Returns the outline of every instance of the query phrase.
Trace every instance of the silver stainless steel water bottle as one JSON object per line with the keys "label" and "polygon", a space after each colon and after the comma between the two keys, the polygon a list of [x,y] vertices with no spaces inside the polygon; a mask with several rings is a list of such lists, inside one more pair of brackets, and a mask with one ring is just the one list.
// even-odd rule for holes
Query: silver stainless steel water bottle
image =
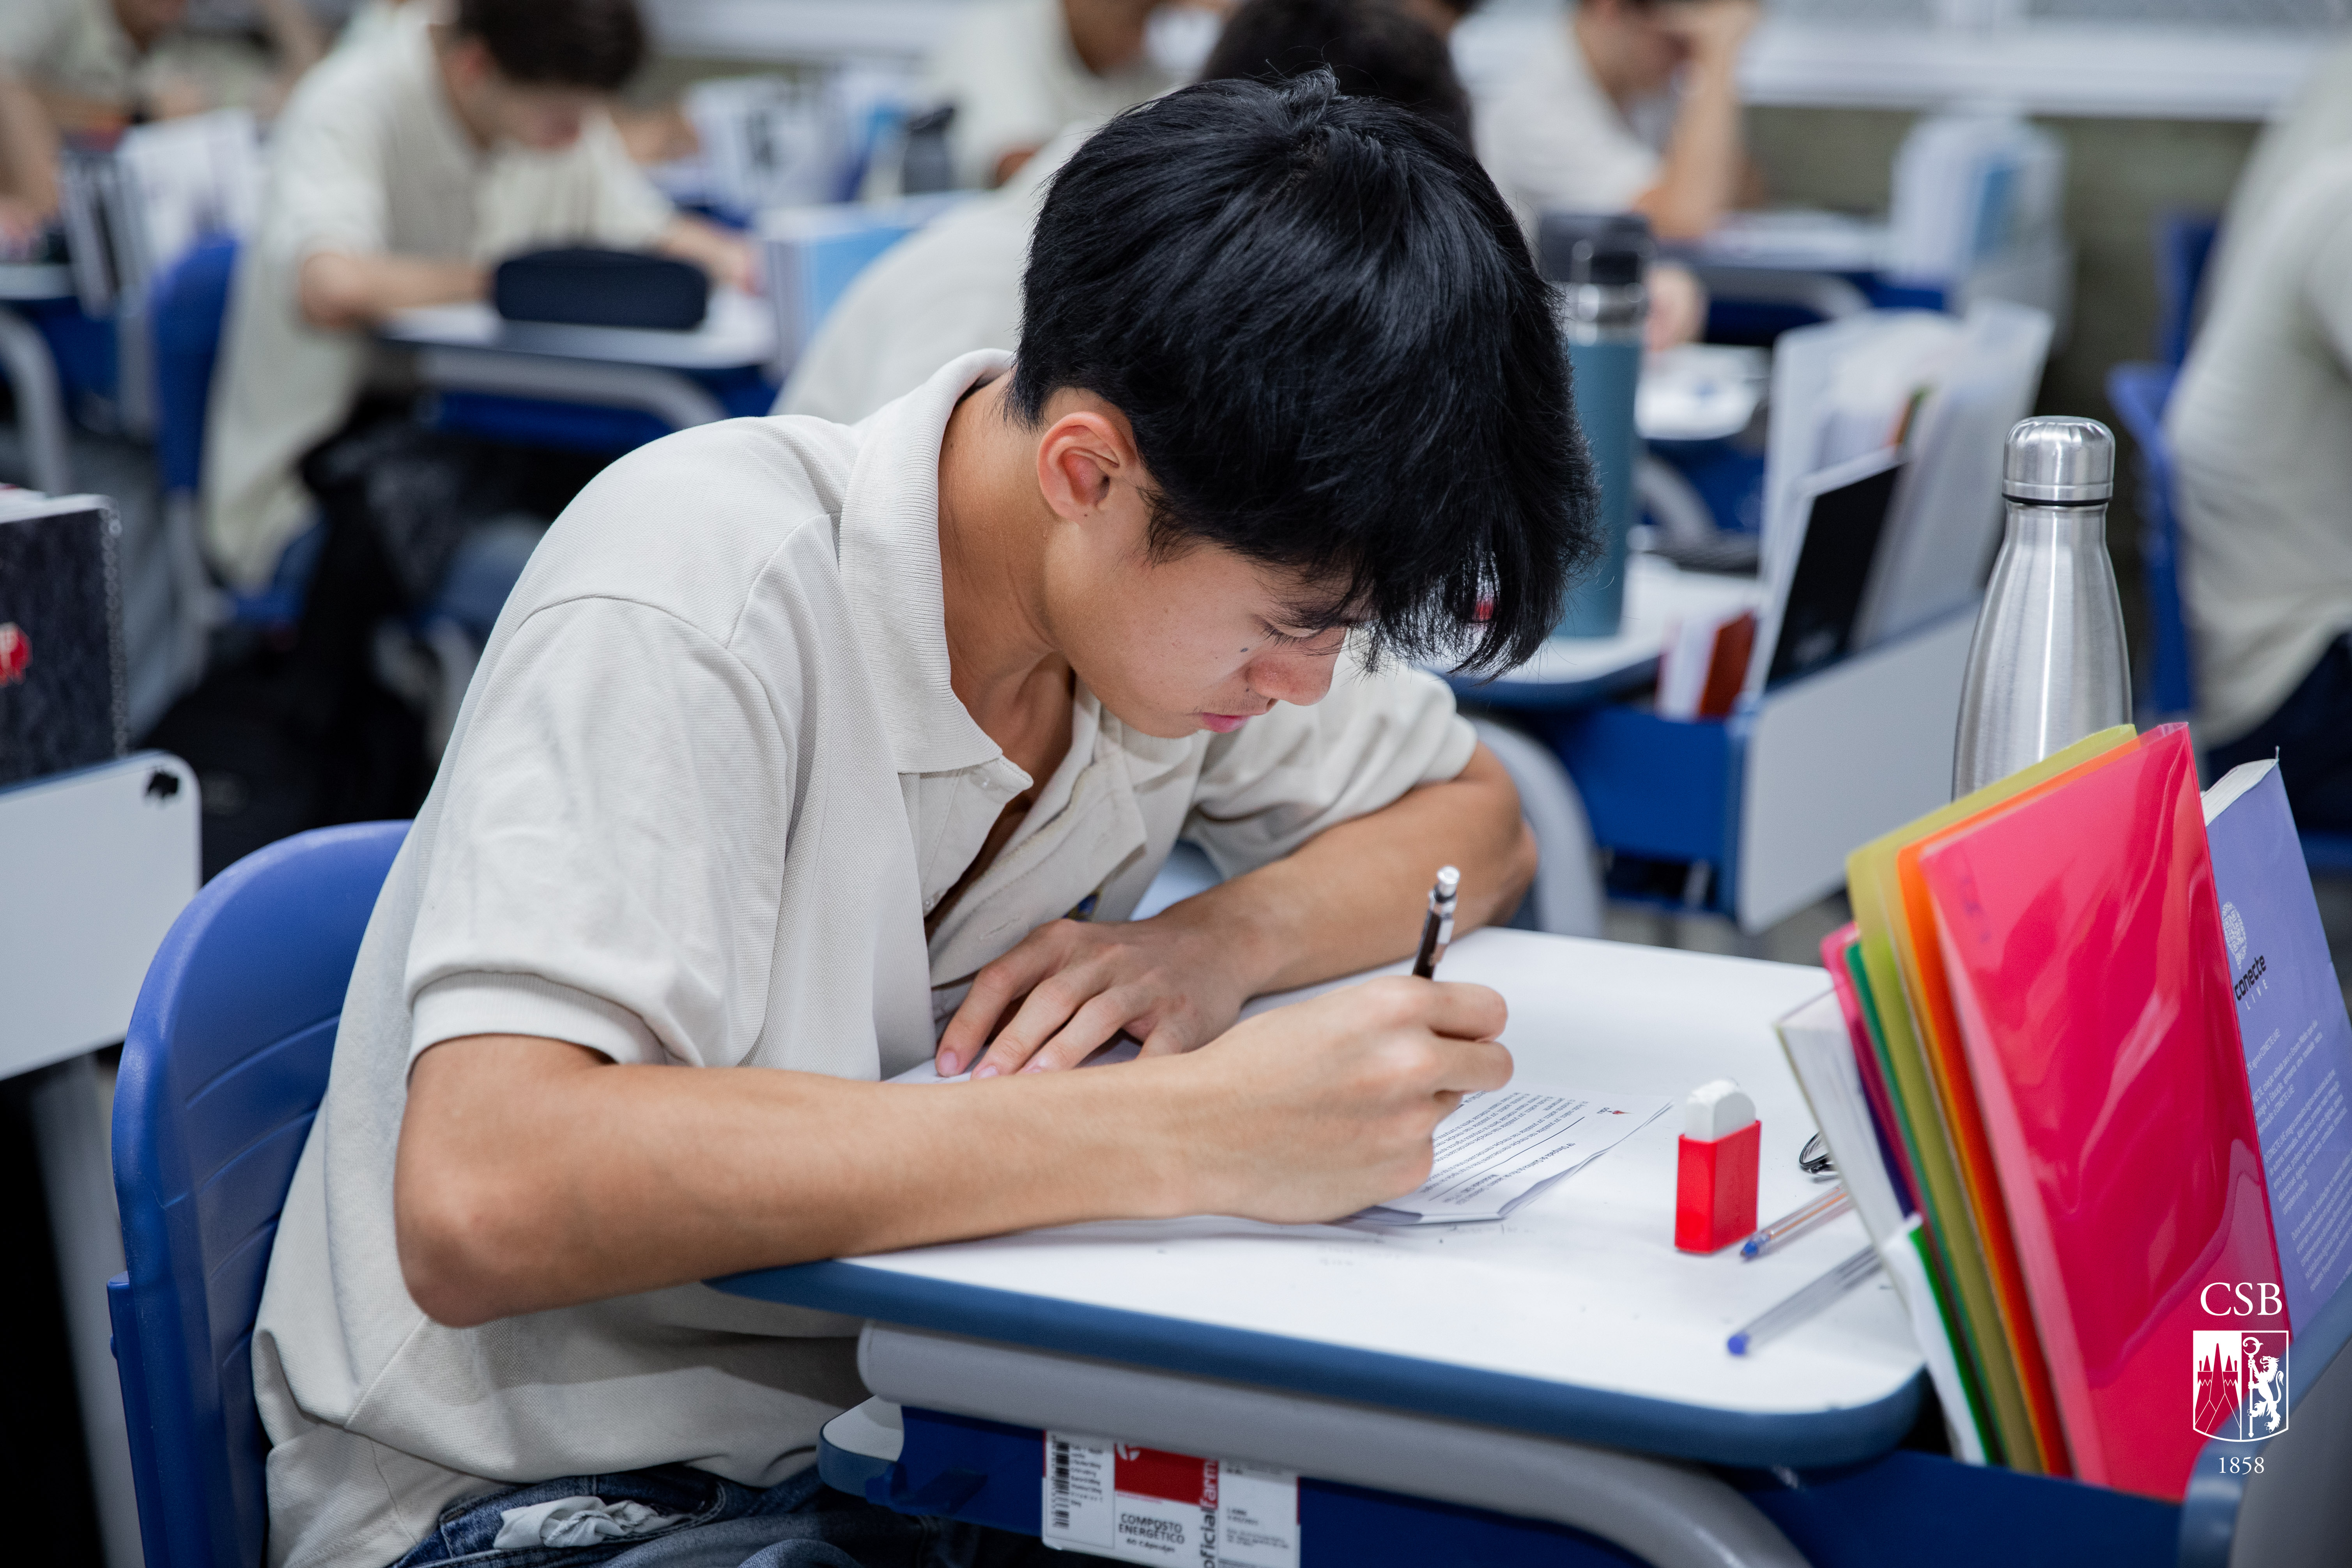
{"label": "silver stainless steel water bottle", "polygon": [[2095,731],[2130,721],[2131,702],[2127,652],[2116,583],[2105,543],[2105,513],[2113,490],[2115,440],[2107,426],[2084,417],[2037,417],[2017,423],[2009,437],[2004,467],[2006,535],[1979,616],[1967,663],[1956,742],[1953,786],[1955,798],[2011,773]]}

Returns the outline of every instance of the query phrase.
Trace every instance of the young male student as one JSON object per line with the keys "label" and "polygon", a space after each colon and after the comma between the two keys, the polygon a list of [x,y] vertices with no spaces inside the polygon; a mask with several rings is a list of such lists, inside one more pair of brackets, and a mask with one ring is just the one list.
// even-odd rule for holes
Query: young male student
{"label": "young male student", "polygon": [[1034,154],[1072,123],[1096,124],[1177,84],[1148,51],[1148,24],[1165,0],[972,0],[928,62],[926,89],[932,100],[955,107],[949,135],[959,185],[989,189],[1003,184]]}
{"label": "young male student", "polygon": [[2200,736],[2216,770],[2276,754],[2297,822],[2306,829],[2352,831],[2352,148],[2310,159],[2245,233],[2183,368],[2166,417],[2176,461],[2176,498],[2184,545],[2183,597],[2196,653]]}
{"label": "young male student", "polygon": [[[1391,979],[1234,1025],[1243,1000],[1408,953],[1435,866],[1460,866],[1465,926],[1510,910],[1534,868],[1512,787],[1411,653],[1507,665],[1540,644],[1591,541],[1590,489],[1549,300],[1507,205],[1452,134],[1318,74],[1279,87],[1228,80],[1185,89],[1111,121],[1056,175],[1033,242],[1020,355],[971,354],[856,428],[785,416],[685,431],[619,459],[559,520],[505,607],[441,772],[378,900],[342,1015],[331,1082],[282,1216],[254,1342],[277,1568],[547,1563],[552,1513],[608,1521],[604,1548],[728,1521],[691,1562],[735,1563],[766,1542],[825,1535],[862,1562],[898,1561],[919,1526],[818,1488],[807,1466],[818,1425],[857,1394],[848,1320],[740,1302],[695,1283],[732,1270],[1097,1217],[1217,1213],[1322,1221],[1412,1188],[1455,1096],[1507,1079],[1500,999],[1479,987]],[[1144,922],[1127,920],[1180,831],[1202,844],[1231,879]],[[1131,1067],[1065,1071],[1122,1029],[1145,1046]],[[963,1086],[877,1083],[930,1058]]]}
{"label": "young male student", "polygon": [[[994,192],[968,202],[889,249],[852,281],[802,353],[779,396],[774,411],[853,423],[919,385],[946,362],[971,350],[1012,345],[1020,329],[1022,274],[1041,196],[1055,172],[1096,127],[1086,123],[1067,128]],[[1328,66],[1346,92],[1387,98],[1423,114],[1469,142],[1470,106],[1442,37],[1399,0],[1245,0],[1228,19],[1203,68],[1202,79],[1283,79]]]}
{"label": "young male student", "polygon": [[1538,45],[1479,116],[1479,152],[1497,184],[1530,226],[1544,210],[1643,213],[1664,239],[1692,239],[1706,236],[1739,200],[1750,175],[1744,148],[1737,71],[1740,51],[1758,16],[1757,0],[1579,0],[1564,25],[1543,28]]}
{"label": "young male student", "polygon": [[338,50],[301,85],[277,128],[259,225],[241,253],[212,403],[204,468],[205,539],[216,567],[240,586],[266,584],[286,543],[308,525],[316,506],[299,471],[305,455],[343,427],[374,372],[391,373],[369,330],[397,309],[480,299],[495,261],[538,247],[577,242],[661,248],[699,262],[728,282],[749,279],[748,249],[705,223],[677,216],[628,159],[610,124],[605,106],[644,58],[645,36],[634,0],[455,0],[445,22],[425,4],[406,5],[375,41]]}

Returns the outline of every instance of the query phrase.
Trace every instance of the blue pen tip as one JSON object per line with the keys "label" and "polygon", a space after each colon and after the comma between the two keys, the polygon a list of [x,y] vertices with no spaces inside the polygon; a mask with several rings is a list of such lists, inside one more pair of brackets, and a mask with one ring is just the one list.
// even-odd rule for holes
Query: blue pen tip
{"label": "blue pen tip", "polygon": [[1744,1333],[1736,1333],[1727,1340],[1727,1348],[1731,1354],[1744,1356],[1747,1352],[1748,1342],[1748,1336]]}
{"label": "blue pen tip", "polygon": [[1742,1244],[1741,1251],[1743,1258],[1751,1259],[1759,1255],[1763,1249],[1763,1245],[1757,1239],[1751,1238]]}

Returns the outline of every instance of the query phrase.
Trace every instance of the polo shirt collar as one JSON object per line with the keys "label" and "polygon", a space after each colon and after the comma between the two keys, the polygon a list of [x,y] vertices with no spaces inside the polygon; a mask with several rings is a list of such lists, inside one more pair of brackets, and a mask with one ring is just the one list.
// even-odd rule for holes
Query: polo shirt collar
{"label": "polo shirt collar", "polygon": [[945,634],[940,540],[939,459],[947,425],[961,396],[974,384],[1009,369],[1013,357],[1001,350],[970,353],[950,363],[916,390],[867,419],[841,513],[839,559],[845,591],[868,666],[898,773],[944,773],[979,766],[1003,754],[952,691]]}

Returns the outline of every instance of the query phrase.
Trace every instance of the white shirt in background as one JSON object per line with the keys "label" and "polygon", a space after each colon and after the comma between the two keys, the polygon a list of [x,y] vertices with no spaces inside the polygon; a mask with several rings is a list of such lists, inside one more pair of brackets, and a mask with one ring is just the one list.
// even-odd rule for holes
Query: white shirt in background
{"label": "white shirt in background", "polygon": [[1286,856],[1322,830],[1460,773],[1476,744],[1442,681],[1401,665],[1366,675],[1346,661],[1323,703],[1276,707],[1229,735],[1159,739],[1132,731],[1079,688],[1070,745],[1013,839],[926,938],[925,917],[964,874],[1004,805],[1033,783],[975,723],[951,690],[940,580],[938,468],[943,432],[960,396],[1011,362],[968,355],[856,428],[794,417],[730,421],[676,434],[622,458],[583,490],[534,552],[488,645],[436,781],[376,902],[341,1015],[330,1084],[282,1214],[252,1347],[257,1394],[268,1436],[270,1568],[381,1568],[407,1552],[451,1501],[508,1485],[685,1461],[745,1486],[768,1487],[810,1464],[820,1424],[857,1399],[853,1319],[744,1300],[693,1284],[457,1330],[432,1323],[411,1300],[399,1268],[393,1208],[394,1161],[411,1061],[436,1042],[480,1032],[572,1040],[623,1063],[781,1068],[872,1081],[922,1063],[978,969],[1055,917],[1126,920],[1182,833],[1230,876]]}
{"label": "white shirt in background", "polygon": [[1665,94],[1633,106],[1632,119],[1598,84],[1567,18],[1532,32],[1528,56],[1496,93],[1477,106],[1475,139],[1481,161],[1530,231],[1546,209],[1604,214],[1622,211],[1659,180],[1663,148],[1672,125],[1674,99]]}
{"label": "white shirt in background", "polygon": [[128,105],[142,65],[139,51],[121,26],[109,0],[0,0],[0,63],[32,83],[101,102]]}
{"label": "white shirt in background", "polygon": [[2166,417],[2177,463],[2177,501],[2183,542],[2184,599],[2198,661],[2200,742],[2210,746],[2237,739],[2273,713],[2312,668],[2331,640],[2352,626],[2352,149],[2310,161],[2249,232],[2180,375]]}
{"label": "white shirt in background", "polygon": [[927,65],[925,90],[931,100],[957,105],[950,134],[959,184],[986,188],[1002,156],[1013,149],[1042,147],[1073,121],[1097,122],[1179,85],[1148,53],[1131,66],[1108,76],[1097,76],[1082,63],[1071,41],[1062,0],[967,0],[957,21]]}
{"label": "white shirt in background", "polygon": [[2204,284],[2206,311],[2219,296],[2222,281],[2242,247],[2242,241],[2314,161],[2352,145],[2352,41],[2345,41],[2321,55],[2285,107],[2264,129],[2233,187]]}
{"label": "white shirt in background", "polygon": [[996,191],[971,198],[889,248],[854,279],[818,327],[780,393],[773,412],[854,423],[917,387],[951,359],[981,348],[1013,349],[1018,342],[1027,247],[1047,182],[1095,128],[1091,124],[1068,127]]}
{"label": "white shirt in background", "polygon": [[345,421],[367,377],[374,345],[365,332],[317,330],[300,318],[296,280],[304,259],[326,250],[493,261],[536,247],[585,241],[626,247],[649,244],[671,220],[671,206],[629,159],[608,120],[596,115],[572,148],[541,153],[509,145],[484,153],[475,146],[447,102],[427,29],[432,6],[409,4],[375,41],[336,50],[299,85],[273,134],[261,219],[241,252],[211,403],[204,469],[205,540],[218,568],[240,585],[265,584],[284,544],[303,528],[311,503],[296,470],[301,457]]}

